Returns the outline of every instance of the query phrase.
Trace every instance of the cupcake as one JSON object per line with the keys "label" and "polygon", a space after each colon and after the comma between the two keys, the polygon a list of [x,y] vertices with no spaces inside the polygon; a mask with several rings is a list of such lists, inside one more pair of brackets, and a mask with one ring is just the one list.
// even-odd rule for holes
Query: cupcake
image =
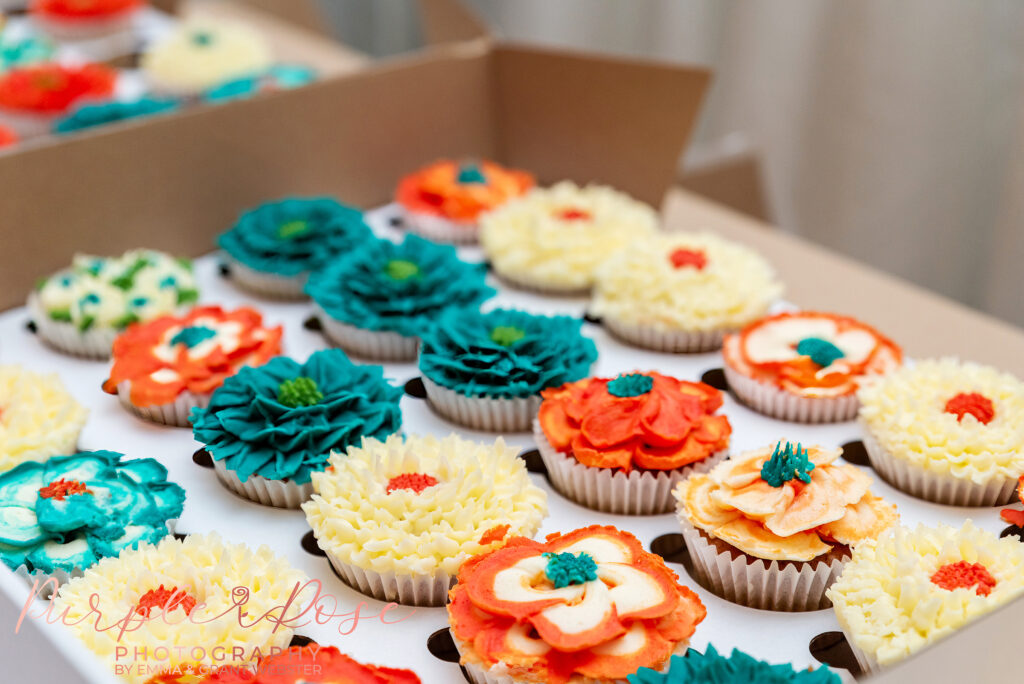
{"label": "cupcake", "polygon": [[[49,41],[39,37],[14,32],[3,27],[2,20],[0,20],[0,74],[15,68],[50,61],[55,53],[54,45]],[[0,2],[0,11],[2,11],[2,2]]]}
{"label": "cupcake", "polygon": [[207,409],[195,408],[192,415],[194,437],[211,455],[217,475],[225,486],[242,496],[266,505],[296,508],[312,494],[311,474],[326,469],[330,452],[358,444],[362,437],[384,438],[398,431],[402,421],[399,403],[404,391],[384,380],[382,367],[353,365],[341,350],[315,351],[304,364],[280,356],[257,368],[242,368],[214,392]]}
{"label": "cupcake", "polygon": [[[1024,528],[1024,510],[1010,509],[1003,509],[1000,513],[1001,518],[1010,525],[1020,528]],[[1024,476],[1021,476],[1018,483],[1017,492],[1017,496],[1019,503],[1024,503]]]}
{"label": "cupcake", "polygon": [[76,254],[70,267],[40,281],[28,298],[27,307],[40,337],[47,343],[63,352],[98,359],[109,358],[115,338],[133,323],[150,321],[160,316],[183,311],[198,299],[197,285],[193,276],[191,262],[150,250],[132,250],[119,257],[107,258]]}
{"label": "cupcake", "polygon": [[32,0],[29,7],[31,16],[35,24],[46,33],[58,40],[66,41],[89,40],[107,37],[130,29],[135,18],[146,3],[142,0]]}
{"label": "cupcake", "polygon": [[246,99],[261,93],[294,89],[308,84],[316,80],[317,72],[311,68],[300,65],[281,64],[272,66],[262,73],[239,78],[215,87],[203,93],[202,98],[205,102],[220,103],[240,99]]}
{"label": "cupcake", "polygon": [[545,390],[533,433],[553,486],[575,502],[605,512],[621,514],[654,514],[671,512],[675,503],[671,493],[676,484],[693,472],[704,472],[727,455],[731,426],[725,415],[714,415],[723,403],[722,393],[706,384],[687,382],[653,372],[622,374],[614,378],[590,378]]}
{"label": "cupcake", "polygon": [[164,316],[147,323],[134,325],[116,339],[113,348],[113,365],[109,377],[103,384],[104,391],[116,395],[127,409],[145,419],[162,424],[188,428],[191,409],[207,407],[213,392],[242,367],[262,365],[281,352],[282,327],[266,328],[258,312],[248,307],[227,312],[216,306],[195,308],[185,316]]}
{"label": "cupcake", "polygon": [[828,591],[838,621],[861,667],[868,673],[894,663],[959,629],[969,622],[1024,595],[1024,545],[1015,537],[998,538],[995,534],[977,528],[968,520],[960,529],[939,525],[933,528],[920,525],[913,530],[898,527],[857,547],[838,580]]}
{"label": "cupcake", "polygon": [[77,108],[54,124],[53,132],[59,134],[67,134],[132,119],[173,112],[179,108],[176,100],[144,97],[133,101],[114,101],[85,105]]}
{"label": "cupcake", "polygon": [[948,358],[922,361],[901,368],[861,388],[857,395],[861,405],[859,416],[865,433],[864,443],[873,468],[888,482],[914,496],[943,504],[965,506],[995,506],[1012,501],[1018,480],[1024,472],[1024,382],[993,368]]}
{"label": "cupcake", "polygon": [[[292,638],[294,620],[308,608],[309,589],[302,590],[307,578],[264,545],[255,551],[244,545],[224,543],[217,535],[191,535],[182,541],[167,537],[157,545],[142,543],[137,550],[124,550],[118,557],[101,559],[87,574],[62,586],[51,608],[72,631],[112,671],[131,684],[146,682],[161,673],[208,672],[220,666],[248,667],[265,653],[284,651]],[[130,619],[130,628],[121,630],[114,623]]]}
{"label": "cupcake", "polygon": [[362,243],[372,239],[372,233],[363,220],[362,212],[341,204],[329,197],[290,198],[262,205],[243,213],[233,227],[218,238],[218,245],[224,250],[232,279],[242,287],[260,294],[290,298],[302,298],[304,287],[311,272],[320,270],[346,253],[356,251]]}
{"label": "cupcake", "polygon": [[420,335],[446,309],[474,307],[495,294],[495,290],[485,284],[486,266],[459,261],[453,247],[440,245],[410,234],[399,245],[386,240],[370,239],[359,247],[337,255],[327,267],[311,275],[305,290],[314,301],[325,334],[330,341],[351,353],[365,358],[386,361],[410,361],[415,359]]}
{"label": "cupcake", "polygon": [[704,655],[692,649],[684,656],[672,656],[667,672],[660,672],[645,667],[627,677],[628,684],[721,684],[746,682],[752,684],[841,684],[841,678],[826,666],[816,669],[795,670],[791,664],[773,665],[755,658],[735,648],[729,657],[721,656],[713,646],[709,645]]}
{"label": "cupcake", "polygon": [[566,180],[548,189],[536,189],[483,216],[480,222],[480,243],[495,272],[508,282],[525,288],[555,293],[572,294],[588,292],[593,284],[596,270],[607,259],[637,240],[656,233],[659,218],[653,208],[611,188],[596,186],[579,187]]}
{"label": "cupcake", "polygon": [[70,111],[74,105],[94,100],[107,99],[113,95],[117,73],[108,67],[97,64],[89,64],[81,66],[69,66],[47,63],[16,68],[0,76],[0,123],[10,127],[22,138],[34,137],[50,132],[55,122]]}
{"label": "cupcake", "polygon": [[265,70],[271,65],[271,50],[262,35],[245,25],[201,19],[189,19],[148,49],[142,57],[140,67],[156,92],[173,96],[197,96],[207,90],[229,81]]}
{"label": "cupcake", "polygon": [[743,402],[758,412],[778,419],[810,423],[839,422],[854,419],[860,406],[855,392],[865,381],[893,370],[902,363],[901,348],[868,325],[851,318],[828,313],[808,312],[787,312],[757,320],[738,333],[726,335],[723,345],[724,372],[730,387]]}
{"label": "cupcake", "polygon": [[57,375],[36,373],[15,365],[0,365],[0,473],[25,462],[42,462],[53,456],[75,452],[80,434],[86,422],[88,411],[67,392]]}
{"label": "cupcake", "polygon": [[534,185],[534,178],[524,171],[508,169],[490,161],[458,163],[450,160],[440,160],[402,178],[396,191],[396,200],[404,213],[404,223],[410,230],[440,242],[472,243],[477,241],[478,221],[482,214],[524,193]]}
{"label": "cupcake", "polygon": [[[144,542],[157,542],[173,531],[173,523],[181,515],[186,491],[176,484],[167,481],[167,469],[154,459],[125,460],[122,454],[106,451],[96,451],[54,457],[43,463],[25,462],[0,475],[0,561],[40,588],[52,589],[73,577],[78,577],[101,558],[115,556]],[[46,588],[42,585],[52,576],[54,582]]]}
{"label": "cupcake", "polygon": [[384,441],[364,438],[362,446],[331,454],[329,469],[311,474],[315,493],[302,507],[319,545],[345,583],[377,599],[412,605],[443,605],[460,564],[472,555],[504,546],[509,536],[534,536],[547,512],[545,492],[532,483],[517,450],[500,440],[490,444],[473,443],[453,435],[441,440],[430,437],[392,435]]}
{"label": "cupcake", "polygon": [[658,556],[645,552],[636,537],[613,527],[592,526],[564,534],[550,534],[544,543],[516,537],[502,548],[473,557],[461,567],[447,607],[453,637],[468,675],[475,684],[540,684],[574,682],[593,684],[619,683],[642,667],[658,670],[668,667],[672,654],[685,653],[690,638],[707,611],[696,594],[678,583],[678,577]]}
{"label": "cupcake", "polygon": [[453,310],[440,314],[435,325],[423,333],[419,357],[419,366],[428,400],[435,411],[451,421],[475,429],[501,432],[529,430],[541,404],[541,391],[585,378],[598,357],[594,341],[581,334],[582,320],[570,317],[533,315],[519,310],[497,309],[487,313]]}
{"label": "cupcake", "polygon": [[709,234],[672,233],[636,241],[608,259],[597,269],[590,313],[601,318],[604,326],[615,336],[632,345],[667,352],[703,352],[720,348],[724,334],[736,331],[766,314],[782,293],[783,287],[770,265],[757,253],[743,246]]}
{"label": "cupcake", "polygon": [[315,682],[343,684],[421,684],[419,677],[410,670],[363,664],[342,653],[335,647],[313,644],[301,647],[291,646],[284,651],[261,659],[255,670],[242,666],[226,666],[218,669],[201,678],[196,684],[311,684]]}
{"label": "cupcake", "polygon": [[683,534],[699,579],[724,598],[750,607],[782,611],[803,611],[827,608],[826,589],[835,579],[850,556],[850,548],[876,536],[899,520],[896,508],[870,493],[871,478],[854,466],[835,462],[841,451],[780,441],[777,445],[746,452],[714,466],[709,473],[691,475],[674,489]]}

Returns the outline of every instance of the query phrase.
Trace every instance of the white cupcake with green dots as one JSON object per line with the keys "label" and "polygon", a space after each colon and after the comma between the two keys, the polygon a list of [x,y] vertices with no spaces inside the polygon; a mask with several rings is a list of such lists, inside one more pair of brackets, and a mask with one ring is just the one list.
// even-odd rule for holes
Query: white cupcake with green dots
{"label": "white cupcake with green dots", "polygon": [[148,321],[163,315],[182,311],[193,304],[199,296],[190,261],[151,250],[132,250],[118,257],[74,256],[71,266],[41,280],[28,298],[27,306],[38,335],[46,343],[64,353],[96,359],[109,359],[114,338],[133,323]]}

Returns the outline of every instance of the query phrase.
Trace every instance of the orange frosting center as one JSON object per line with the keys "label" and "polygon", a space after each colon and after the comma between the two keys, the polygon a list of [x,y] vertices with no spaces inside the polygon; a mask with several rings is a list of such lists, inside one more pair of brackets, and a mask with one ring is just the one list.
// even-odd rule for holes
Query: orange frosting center
{"label": "orange frosting center", "polygon": [[180,607],[189,616],[197,602],[195,598],[177,587],[165,588],[162,584],[156,589],[151,589],[141,596],[135,608],[136,613],[148,618],[153,608],[161,608],[168,612]]}
{"label": "orange frosting center", "polygon": [[68,496],[78,494],[93,494],[82,481],[68,480],[61,478],[50,483],[39,490],[39,495],[43,498],[52,498],[62,502]]}
{"label": "orange frosting center", "polygon": [[974,392],[970,393],[960,393],[949,399],[944,408],[945,412],[957,415],[958,421],[962,421],[965,414],[970,414],[983,424],[987,424],[995,417],[995,410],[992,401],[983,395]]}
{"label": "orange frosting center", "polygon": [[981,563],[968,563],[963,560],[940,567],[930,578],[931,582],[943,589],[951,591],[958,588],[974,588],[977,595],[982,596],[988,596],[997,583],[995,579]]}
{"label": "orange frosting center", "polygon": [[707,258],[703,251],[684,248],[678,248],[668,256],[674,268],[693,267],[701,271],[707,264]]}
{"label": "orange frosting center", "polygon": [[567,207],[554,212],[554,216],[559,219],[567,221],[584,220],[592,220],[592,214],[585,210],[574,207]]}
{"label": "orange frosting center", "polygon": [[416,494],[420,493],[427,488],[438,484],[438,480],[430,475],[419,473],[405,473],[390,479],[386,490],[389,494],[398,489],[412,489]]}

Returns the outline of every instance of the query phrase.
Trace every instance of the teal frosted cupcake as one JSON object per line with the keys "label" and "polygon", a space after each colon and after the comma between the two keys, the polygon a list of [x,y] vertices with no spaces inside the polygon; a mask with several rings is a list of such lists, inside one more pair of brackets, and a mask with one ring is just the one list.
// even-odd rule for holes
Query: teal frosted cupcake
{"label": "teal frosted cupcake", "polygon": [[331,451],[343,452],[366,437],[383,439],[399,430],[402,421],[399,403],[403,390],[384,379],[382,367],[352,364],[341,350],[326,350],[313,353],[304,364],[280,356],[257,368],[246,367],[228,379],[214,393],[207,409],[194,409],[192,416],[194,438],[208,450],[219,478],[225,486],[240,495],[266,505],[297,509],[312,493],[311,474],[326,469]]}
{"label": "teal frosted cupcake", "polygon": [[675,655],[671,658],[667,670],[661,672],[648,668],[641,668],[635,673],[627,677],[629,684],[841,684],[841,678],[826,666],[813,670],[809,669],[797,670],[790,664],[773,665],[755,658],[737,649],[728,657],[720,655],[713,646],[709,645],[704,655],[692,649],[684,656]]}
{"label": "teal frosted cupcake", "polygon": [[123,460],[123,454],[107,451],[96,451],[54,457],[45,462],[26,462],[0,475],[0,560],[19,575],[42,582],[52,577],[58,585],[76,576],[105,556],[117,556],[124,549],[135,548],[142,542],[154,543],[173,532],[173,523],[181,514],[185,498],[184,488],[167,481],[167,469],[154,459]]}
{"label": "teal frosted cupcake", "polygon": [[587,377],[597,357],[596,344],[581,333],[582,320],[570,317],[533,315],[519,310],[498,309],[487,313],[454,309],[445,312],[423,336],[418,361],[429,403],[438,413],[455,422],[476,429],[495,431],[521,431],[529,429],[541,403],[540,391]]}
{"label": "teal frosted cupcake", "polygon": [[68,134],[100,126],[116,123],[121,121],[172,112],[180,106],[175,100],[144,97],[133,101],[111,101],[85,105],[77,108],[72,113],[56,122],[53,129],[56,134]]}
{"label": "teal frosted cupcake", "polygon": [[486,265],[463,262],[457,259],[454,247],[439,245],[414,235],[408,235],[399,245],[386,240],[372,240],[360,248],[339,256],[324,270],[311,276],[306,291],[316,303],[325,335],[334,343],[353,353],[366,358],[390,361],[410,361],[415,359],[420,334],[448,309],[472,309],[496,293],[485,283]]}
{"label": "teal frosted cupcake", "polygon": [[204,101],[212,103],[222,103],[234,100],[250,98],[261,93],[293,89],[306,85],[316,80],[317,75],[316,71],[306,66],[289,64],[280,64],[272,66],[263,72],[233,80],[215,87],[205,92],[202,97]]}
{"label": "teal frosted cupcake", "polygon": [[267,296],[295,299],[303,298],[303,289],[311,273],[320,270],[337,258],[372,238],[372,233],[364,221],[362,212],[328,197],[300,198],[296,197],[268,203],[243,213],[234,226],[218,238],[218,244],[225,252],[232,280],[245,289]]}

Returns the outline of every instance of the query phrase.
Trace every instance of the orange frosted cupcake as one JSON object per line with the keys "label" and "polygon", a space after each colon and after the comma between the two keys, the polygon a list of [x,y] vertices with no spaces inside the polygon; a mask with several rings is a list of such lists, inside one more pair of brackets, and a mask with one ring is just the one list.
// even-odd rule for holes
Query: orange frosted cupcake
{"label": "orange frosted cupcake", "polygon": [[819,312],[787,312],[763,318],[747,326],[741,332],[725,336],[723,347],[724,372],[731,388],[744,403],[763,414],[784,420],[813,423],[847,421],[856,417],[859,405],[856,393],[864,379],[888,373],[902,363],[902,349],[872,327],[851,317]]}
{"label": "orange frosted cupcake", "polygon": [[515,197],[522,195],[534,185],[534,177],[523,171],[505,168],[493,162],[485,161],[477,163],[440,160],[404,177],[397,186],[396,199],[405,214],[405,224],[410,230],[437,241],[461,243],[471,243],[477,241],[477,220],[480,215]]}
{"label": "orange frosted cupcake", "polygon": [[475,684],[609,684],[622,681],[642,667],[660,670],[667,668],[672,655],[685,653],[691,636],[707,612],[696,593],[678,583],[678,577],[660,557],[644,551],[635,536],[609,526],[592,526],[564,534],[550,534],[544,543],[517,537],[501,549],[471,558],[462,565],[447,608],[453,637],[469,677]]}
{"label": "orange frosted cupcake", "polygon": [[108,67],[98,64],[89,64],[81,66],[69,66],[47,63],[13,69],[0,76],[0,125],[7,125],[22,139],[48,133],[55,121],[65,115],[76,105],[86,101],[108,98],[113,95],[116,79],[116,72]]}
{"label": "orange frosted cupcake", "polygon": [[45,32],[57,40],[89,40],[112,35],[129,29],[136,15],[147,4],[142,0],[31,0],[30,13],[35,23]]}
{"label": "orange frosted cupcake", "polygon": [[216,306],[195,308],[185,316],[165,316],[143,324],[132,325],[115,340],[113,348],[113,368],[102,389],[111,394],[117,394],[124,406],[141,417],[162,424],[188,427],[191,409],[206,407],[214,390],[243,366],[260,366],[281,352],[282,327],[265,328],[260,314],[249,307],[227,312]]}
{"label": "orange frosted cupcake", "polygon": [[[316,682],[346,684],[421,684],[420,678],[411,670],[386,667],[362,663],[340,652],[338,648],[314,643],[303,647],[292,646],[280,653],[274,654],[261,660],[255,670],[244,666],[228,666],[222,667],[202,677],[194,684],[312,684]],[[169,673],[150,680],[147,684],[189,684],[194,678]]]}
{"label": "orange frosted cupcake", "polygon": [[683,381],[654,372],[622,374],[614,378],[589,378],[544,391],[534,430],[538,448],[554,486],[564,495],[587,507],[610,513],[651,514],[670,512],[673,507],[672,488],[693,472],[704,472],[727,456],[731,427],[726,416],[714,414],[723,405],[722,393],[706,384]]}

